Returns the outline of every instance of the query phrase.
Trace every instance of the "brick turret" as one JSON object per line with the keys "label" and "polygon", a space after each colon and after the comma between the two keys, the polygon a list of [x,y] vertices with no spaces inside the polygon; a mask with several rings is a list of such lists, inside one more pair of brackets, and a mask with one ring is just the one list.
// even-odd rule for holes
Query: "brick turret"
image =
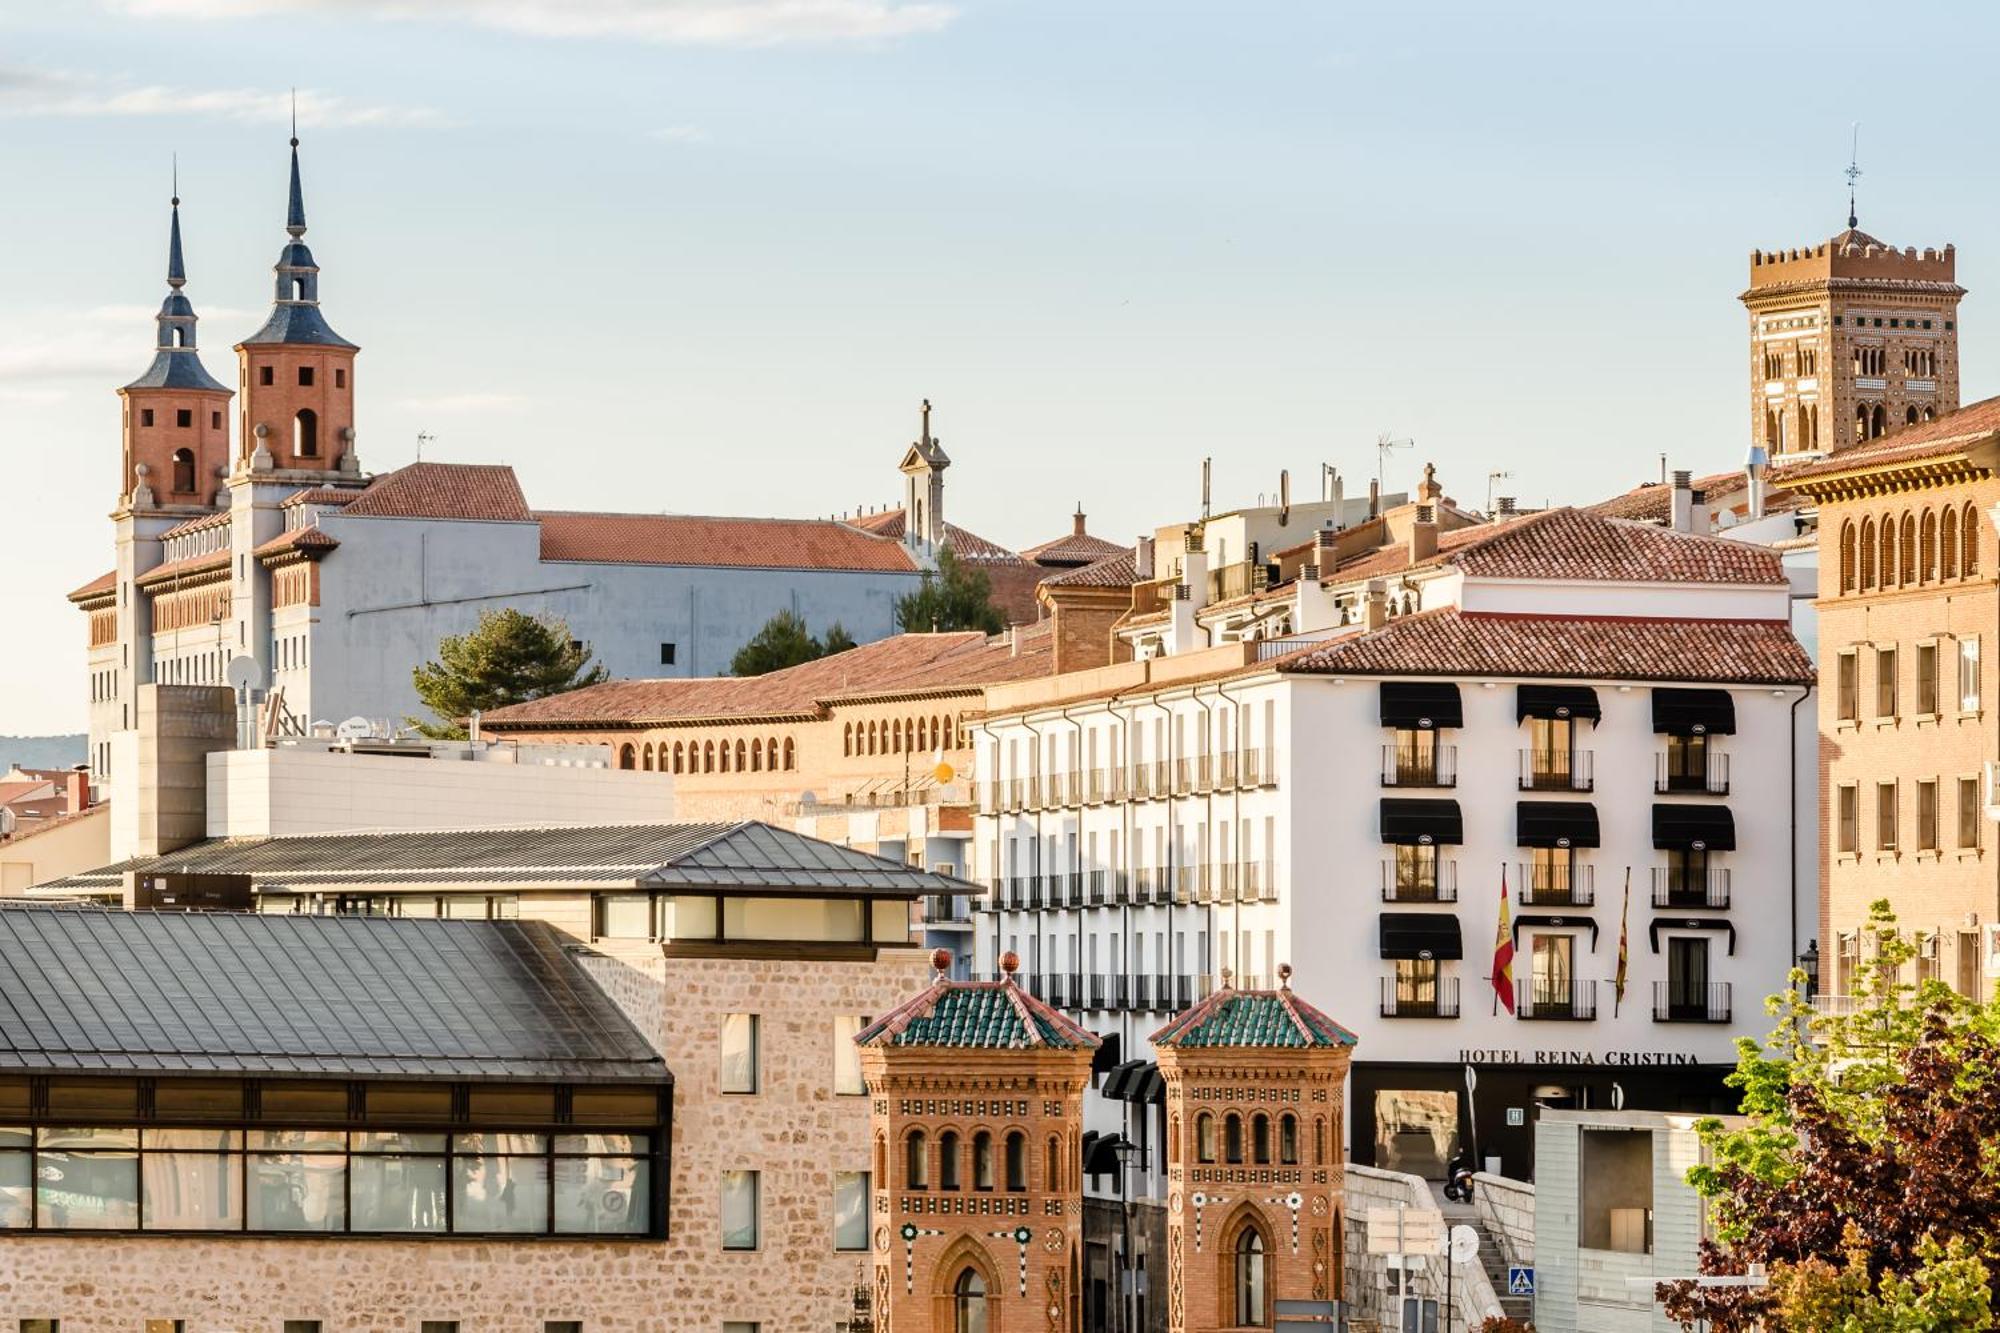
{"label": "brick turret", "polygon": [[140,510],[206,508],[216,505],[219,479],[226,470],[228,451],[227,409],[231,391],[207,372],[197,351],[197,316],[183,290],[186,280],[179,216],[178,193],[172,199],[167,282],[170,290],[158,314],[155,358],[144,376],[121,388],[123,451],[119,508]]}

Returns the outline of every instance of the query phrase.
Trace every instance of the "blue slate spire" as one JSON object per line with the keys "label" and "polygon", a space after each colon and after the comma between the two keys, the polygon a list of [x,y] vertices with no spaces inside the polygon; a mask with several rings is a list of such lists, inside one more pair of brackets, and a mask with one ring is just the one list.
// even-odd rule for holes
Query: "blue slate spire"
{"label": "blue slate spire", "polygon": [[315,345],[349,347],[354,346],[331,329],[318,309],[318,266],[302,237],[306,230],[295,120],[290,144],[291,154],[286,232],[290,235],[275,266],[274,310],[264,326],[243,341],[247,344]]}
{"label": "blue slate spire", "polygon": [[291,155],[288,210],[286,231],[294,238],[302,237],[306,230],[298,154],[299,142],[294,125],[294,133],[290,141]]}
{"label": "blue slate spire", "polygon": [[159,389],[200,390],[227,393],[228,389],[208,373],[198,357],[196,334],[197,318],[191,303],[182,290],[186,280],[179,212],[180,201],[176,181],[175,193],[171,199],[170,232],[167,280],[169,291],[156,318],[157,333],[155,359],[145,374],[125,387],[129,389]]}
{"label": "blue slate spire", "polygon": [[169,287],[178,290],[185,284],[186,279],[178,209],[180,204],[177,188],[171,202],[170,242],[167,279]]}

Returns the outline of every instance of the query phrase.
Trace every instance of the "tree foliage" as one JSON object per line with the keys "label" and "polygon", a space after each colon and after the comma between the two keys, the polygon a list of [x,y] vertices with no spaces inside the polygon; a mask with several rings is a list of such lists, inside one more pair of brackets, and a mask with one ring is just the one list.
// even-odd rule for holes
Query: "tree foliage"
{"label": "tree foliage", "polygon": [[1731,1085],[1741,1091],[1747,1123],[1733,1129],[1711,1119],[1700,1126],[1710,1162],[1689,1172],[1689,1181],[1713,1206],[1717,1236],[1701,1245],[1704,1274],[1741,1274],[1754,1262],[1766,1266],[1768,1287],[1701,1287],[1687,1280],[1661,1284],[1658,1292],[1670,1318],[1719,1333],[1866,1333],[1885,1329],[1991,1329],[1996,1276],[2000,1276],[2000,1006],[1961,997],[1935,979],[1913,984],[1900,979],[1919,953],[1884,902],[1877,902],[1867,928],[1877,955],[1858,966],[1851,1012],[1818,1017],[1802,993],[1804,974],[1794,971],[1790,989],[1767,1003],[1778,1024],[1764,1044],[1741,1038]]}
{"label": "tree foliage", "polygon": [[1005,616],[991,603],[991,582],[984,571],[960,561],[949,548],[941,548],[936,571],[925,571],[919,588],[896,601],[895,612],[897,627],[907,633],[944,632],[976,630],[995,635],[1006,628]]}
{"label": "tree foliage", "polygon": [[755,676],[801,664],[856,646],[852,637],[837,620],[828,629],[823,639],[815,638],[800,615],[788,609],[775,613],[732,658],[731,673],[737,676]]}
{"label": "tree foliage", "polygon": [[589,645],[572,642],[567,624],[560,619],[537,617],[510,608],[482,613],[476,627],[468,634],[446,637],[439,643],[438,658],[413,670],[416,694],[439,719],[436,723],[410,719],[426,737],[464,739],[464,722],[475,709],[482,712],[599,683],[609,675],[601,664],[592,665]]}

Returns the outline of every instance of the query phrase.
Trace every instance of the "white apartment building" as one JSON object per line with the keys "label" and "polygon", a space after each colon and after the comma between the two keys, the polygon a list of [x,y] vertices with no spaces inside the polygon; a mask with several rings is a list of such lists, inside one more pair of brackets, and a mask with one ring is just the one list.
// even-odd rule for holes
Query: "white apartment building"
{"label": "white apartment building", "polygon": [[[1762,995],[1779,988],[1812,929],[1816,839],[1811,664],[1787,625],[1790,595],[1779,555],[1762,547],[1564,509],[1438,534],[1425,505],[1404,542],[1273,580],[1270,592],[1291,599],[1288,639],[1246,640],[995,689],[975,734],[980,793],[974,864],[990,895],[976,921],[980,967],[1012,948],[1031,987],[1119,1042],[1124,1063],[1105,1080],[1091,1127],[1114,1142],[1139,1195],[1157,1192],[1157,1121],[1121,1099],[1149,1097],[1146,1036],[1231,971],[1240,985],[1265,985],[1284,961],[1331,1015],[1361,1034],[1349,1087],[1349,1160],[1437,1177],[1459,1152],[1497,1159],[1508,1175],[1531,1175],[1533,1107],[1626,1105],[1668,1111],[1722,1111],[1734,1036],[1760,1028]],[[1491,983],[1504,884],[1513,969],[1504,999]],[[1160,600],[1185,605],[1198,530]],[[1617,985],[1621,931],[1629,943],[1623,995]]]}

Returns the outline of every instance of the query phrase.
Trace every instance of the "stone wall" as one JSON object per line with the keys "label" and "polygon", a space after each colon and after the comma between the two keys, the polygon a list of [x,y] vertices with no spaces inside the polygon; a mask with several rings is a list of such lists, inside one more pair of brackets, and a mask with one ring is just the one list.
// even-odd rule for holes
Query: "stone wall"
{"label": "stone wall", "polygon": [[1478,1220],[1486,1232],[1499,1246],[1503,1265],[1533,1266],[1535,1251],[1535,1188],[1533,1184],[1486,1173],[1477,1173],[1474,1178],[1474,1204]]}
{"label": "stone wall", "polygon": [[[1351,1164],[1345,1168],[1345,1306],[1355,1333],[1400,1329],[1397,1313],[1398,1274],[1386,1257],[1368,1254],[1366,1224],[1369,1208],[1405,1204],[1411,1211],[1436,1212],[1439,1207],[1426,1182],[1417,1176]],[[1424,1258],[1421,1267],[1411,1269],[1408,1294],[1445,1303],[1448,1286],[1453,1328],[1477,1328],[1484,1319],[1504,1313],[1479,1258],[1454,1264],[1441,1256]]]}

